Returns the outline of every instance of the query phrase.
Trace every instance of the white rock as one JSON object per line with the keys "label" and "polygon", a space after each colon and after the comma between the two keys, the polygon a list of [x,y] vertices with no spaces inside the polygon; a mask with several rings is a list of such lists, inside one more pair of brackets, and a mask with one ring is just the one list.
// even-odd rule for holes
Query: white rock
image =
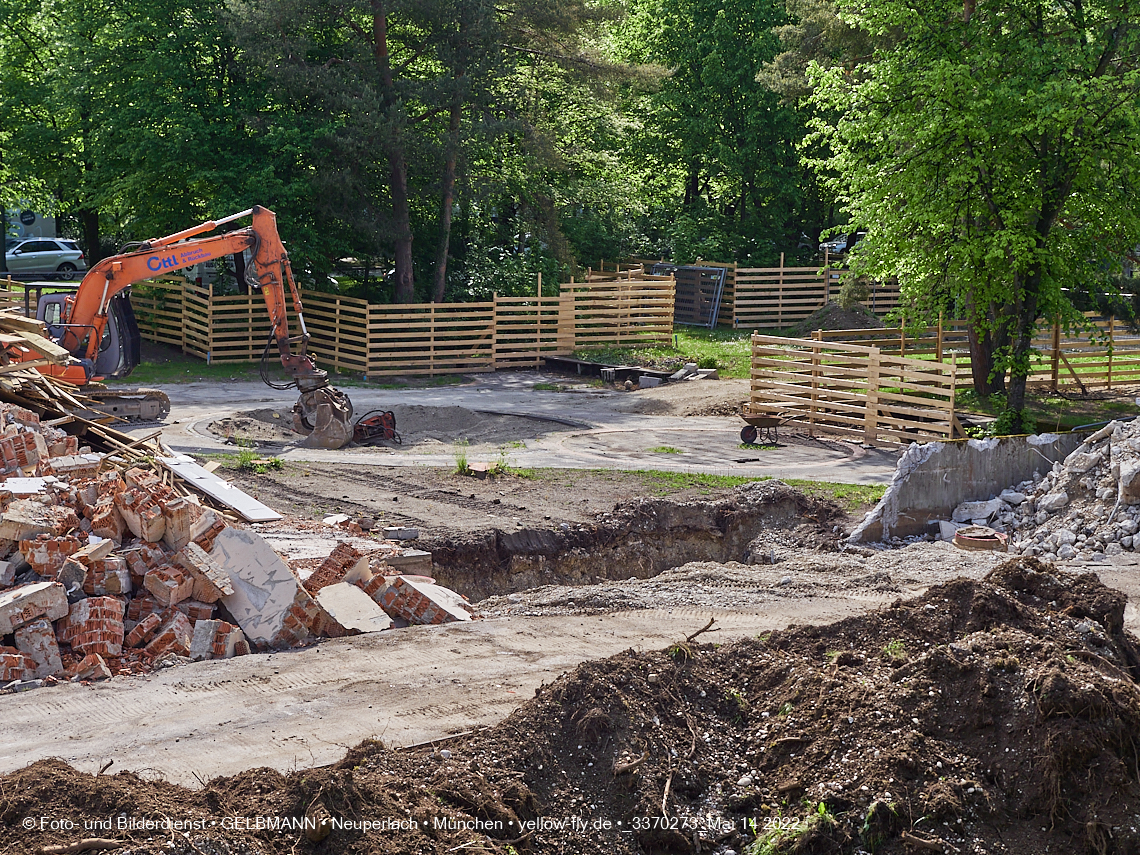
{"label": "white rock", "polygon": [[1077,535],[1069,529],[1060,529],[1055,532],[1054,539],[1057,546],[1075,543],[1078,539]]}
{"label": "white rock", "polygon": [[1005,504],[1001,499],[995,498],[987,501],[967,502],[961,504],[953,511],[952,518],[955,522],[963,522],[970,521],[981,526],[990,519],[1007,508]]}
{"label": "white rock", "polygon": [[746,774],[738,780],[737,785],[741,787],[748,787],[752,786],[754,781],[751,775]]}
{"label": "white rock", "polygon": [[1069,504],[1069,496],[1064,490],[1054,493],[1050,493],[1038,500],[1037,506],[1040,512],[1050,513],[1059,510]]}
{"label": "white rock", "polygon": [[1140,527],[1134,519],[1124,519],[1118,524],[1118,528],[1126,535],[1135,535],[1139,526]]}
{"label": "white rock", "polygon": [[1065,461],[1065,467],[1071,475],[1078,475],[1083,474],[1098,465],[1103,460],[1103,455],[1099,453],[1088,453],[1079,449],[1068,456]]}
{"label": "white rock", "polygon": [[1025,502],[1028,498],[1026,494],[1013,490],[1006,489],[999,496],[1000,499],[1011,505],[1020,505]]}
{"label": "white rock", "polygon": [[1048,512],[1042,510],[1038,510],[1034,518],[1035,523],[1038,525],[1042,525],[1046,523],[1048,519]]}
{"label": "white rock", "polygon": [[1110,543],[1105,546],[1104,554],[1107,556],[1113,556],[1122,554],[1123,550],[1122,546],[1118,543]]}
{"label": "white rock", "polygon": [[1073,558],[1077,553],[1071,544],[1064,544],[1059,547],[1057,551],[1057,557],[1062,560],[1067,560]]}
{"label": "white rock", "polygon": [[1130,534],[1121,538],[1120,543],[1121,546],[1126,549],[1133,549],[1134,539]]}

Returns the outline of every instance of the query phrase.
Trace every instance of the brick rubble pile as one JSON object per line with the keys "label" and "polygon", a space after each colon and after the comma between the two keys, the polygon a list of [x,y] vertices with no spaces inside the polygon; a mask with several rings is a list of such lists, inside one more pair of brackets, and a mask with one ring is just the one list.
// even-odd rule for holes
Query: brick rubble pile
{"label": "brick rubble pile", "polygon": [[148,671],[159,658],[198,661],[305,644],[319,637],[334,637],[393,626],[470,620],[474,611],[462,597],[420,576],[402,576],[342,542],[305,583],[256,531],[230,527],[223,517],[142,463],[128,467],[79,445],[76,437],[41,422],[32,411],[0,402],[0,688],[30,688],[62,679],[85,680]]}
{"label": "brick rubble pile", "polygon": [[953,522],[984,525],[1009,534],[1009,552],[1052,559],[1096,561],[1140,548],[1140,420],[1128,422],[1113,422],[1088,436],[1065,460],[1054,463],[1052,471],[1009,488],[991,500],[960,504],[954,511]]}

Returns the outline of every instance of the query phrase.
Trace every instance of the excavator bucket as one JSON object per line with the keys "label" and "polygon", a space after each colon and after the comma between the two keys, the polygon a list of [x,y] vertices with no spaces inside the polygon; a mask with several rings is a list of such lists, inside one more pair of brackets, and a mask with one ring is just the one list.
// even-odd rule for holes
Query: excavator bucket
{"label": "excavator bucket", "polygon": [[308,435],[299,445],[313,448],[338,449],[349,443],[353,437],[353,427],[352,423],[353,407],[347,395],[332,387],[323,387],[303,394],[293,408],[295,431]]}

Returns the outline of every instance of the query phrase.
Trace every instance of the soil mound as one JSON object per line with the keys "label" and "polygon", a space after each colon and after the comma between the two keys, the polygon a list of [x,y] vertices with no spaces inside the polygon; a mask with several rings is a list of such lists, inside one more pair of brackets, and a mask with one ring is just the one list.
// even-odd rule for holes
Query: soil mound
{"label": "soil mound", "polygon": [[829,301],[804,320],[790,329],[787,334],[792,337],[809,336],[813,330],[837,330],[883,328],[884,324],[881,319],[861,306],[851,309],[844,309],[837,301]]}
{"label": "soil mound", "polygon": [[[719,647],[681,639],[665,652],[627,653],[584,665],[553,683],[495,728],[405,752],[365,742],[334,767],[289,774],[255,770],[189,791],[127,773],[99,776],[77,773],[59,761],[44,761],[0,779],[0,852],[22,852],[91,835],[83,821],[112,821],[100,836],[127,839],[130,853],[274,852],[441,853],[450,851],[616,853],[762,852],[766,853],[1047,852],[1136,853],[1140,847],[1135,815],[1140,796],[1136,734],[1140,728],[1140,646],[1122,627],[1125,598],[1088,574],[1076,576],[1024,556],[1001,565],[981,581],[956,580],[880,612],[822,627],[800,627]],[[196,822],[175,831],[114,831],[119,819]],[[26,825],[28,817],[67,817],[78,829],[68,833]],[[316,844],[298,826],[305,817],[330,833]],[[253,821],[259,817],[292,824],[277,829]]]}
{"label": "soil mound", "polygon": [[[455,406],[395,405],[391,409],[396,419],[396,426],[405,446],[427,443],[448,443],[462,441],[473,443],[499,444],[534,438],[559,430],[568,430],[568,426],[545,419],[481,412]],[[293,418],[291,408],[263,408],[255,410],[238,412],[210,423],[207,429],[215,435],[240,443],[267,444],[298,441],[302,436],[292,430]]]}

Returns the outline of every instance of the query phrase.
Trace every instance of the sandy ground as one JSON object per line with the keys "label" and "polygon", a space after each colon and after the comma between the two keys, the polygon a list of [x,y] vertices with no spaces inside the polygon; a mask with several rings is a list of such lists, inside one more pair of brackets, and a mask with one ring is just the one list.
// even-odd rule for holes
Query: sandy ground
{"label": "sandy ground", "polygon": [[[172,412],[162,438],[171,449],[197,455],[233,453],[243,430],[262,452],[296,463],[346,463],[358,467],[454,467],[457,451],[473,462],[494,463],[506,454],[510,464],[522,468],[660,469],[669,471],[810,478],[851,483],[888,483],[898,455],[893,449],[869,449],[856,442],[824,442],[797,435],[790,426],[781,432],[779,447],[742,448],[739,435],[744,422],[734,414],[748,395],[748,381],[736,380],[687,382],[634,392],[587,385],[561,375],[539,372],[505,372],[475,376],[465,385],[418,389],[346,388],[358,415],[377,408],[406,413],[396,422],[405,444],[332,451],[300,448],[287,431],[288,419],[271,416],[288,414],[296,398],[250,382],[180,384],[162,387],[172,400]],[[139,426],[131,432],[145,432],[154,428]]]}
{"label": "sandy ground", "polygon": [[[284,770],[332,763],[363,738],[377,737],[392,745],[408,745],[496,723],[538,688],[579,663],[629,649],[656,650],[683,639],[715,617],[719,632],[707,637],[718,642],[755,635],[794,624],[825,623],[874,609],[957,576],[979,579],[997,562],[993,553],[964,553],[944,544],[921,544],[901,550],[864,555],[806,552],[773,566],[693,564],[650,580],[615,582],[576,588],[540,588],[483,602],[487,617],[474,623],[414,628],[329,641],[307,649],[180,666],[143,677],[120,678],[90,686],[66,685],[0,698],[0,773],[46,757],[61,757],[82,770],[94,771],[113,758],[118,769],[145,770],[194,787],[213,776],[262,765]],[[1140,593],[1140,567],[1120,563],[1090,568],[1134,598]],[[1140,629],[1140,614],[1129,604],[1125,626]]]}

